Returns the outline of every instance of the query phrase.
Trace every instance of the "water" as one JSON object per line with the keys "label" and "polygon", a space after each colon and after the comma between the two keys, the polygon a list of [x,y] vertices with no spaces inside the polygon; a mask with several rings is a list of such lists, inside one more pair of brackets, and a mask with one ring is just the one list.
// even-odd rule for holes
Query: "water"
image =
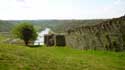
{"label": "water", "polygon": [[34,45],[44,45],[44,36],[45,34],[49,34],[50,30],[51,29],[47,28],[46,29],[38,33],[38,35],[37,40],[34,41]]}

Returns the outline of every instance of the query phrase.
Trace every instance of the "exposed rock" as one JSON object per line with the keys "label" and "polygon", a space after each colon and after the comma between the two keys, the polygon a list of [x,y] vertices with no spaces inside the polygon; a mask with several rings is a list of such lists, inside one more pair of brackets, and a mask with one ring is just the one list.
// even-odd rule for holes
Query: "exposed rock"
{"label": "exposed rock", "polygon": [[87,49],[85,50],[89,49],[100,50],[105,50],[120,51],[125,50],[125,16],[118,18],[113,18],[113,19],[102,22],[102,23],[91,26],[84,26],[73,29],[69,29],[67,32],[66,39],[67,45],[72,47],[74,48],[83,49]]}

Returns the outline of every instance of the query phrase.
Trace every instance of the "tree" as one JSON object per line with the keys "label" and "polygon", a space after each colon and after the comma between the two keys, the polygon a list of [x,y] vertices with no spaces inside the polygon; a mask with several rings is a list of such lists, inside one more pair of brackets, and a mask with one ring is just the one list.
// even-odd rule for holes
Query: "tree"
{"label": "tree", "polygon": [[30,41],[32,41],[36,40],[37,36],[37,34],[35,30],[33,25],[28,22],[20,22],[22,23],[18,23],[18,25],[17,25],[13,28],[12,32],[14,35],[15,36],[18,38],[22,39],[27,47]]}

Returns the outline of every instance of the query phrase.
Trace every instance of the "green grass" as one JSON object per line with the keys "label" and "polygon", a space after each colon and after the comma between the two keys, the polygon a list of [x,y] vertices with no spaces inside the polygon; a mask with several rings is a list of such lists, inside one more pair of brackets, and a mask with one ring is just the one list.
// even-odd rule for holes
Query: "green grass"
{"label": "green grass", "polygon": [[0,41],[7,39],[6,38],[6,37],[1,34],[0,35]]}
{"label": "green grass", "polygon": [[0,70],[125,70],[125,52],[115,52],[97,51],[83,51],[69,48],[65,47],[41,47],[33,48],[24,46],[10,45],[1,44],[0,47]]}

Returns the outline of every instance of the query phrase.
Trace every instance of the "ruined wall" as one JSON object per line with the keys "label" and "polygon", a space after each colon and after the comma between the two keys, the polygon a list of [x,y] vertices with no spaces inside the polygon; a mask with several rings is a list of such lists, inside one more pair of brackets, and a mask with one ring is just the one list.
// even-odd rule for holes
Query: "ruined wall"
{"label": "ruined wall", "polygon": [[44,44],[47,46],[65,46],[65,36],[64,35],[56,34],[58,35],[54,34],[47,34],[49,35],[45,35],[44,38]]}
{"label": "ruined wall", "polygon": [[91,26],[84,26],[80,27],[70,30],[67,31],[66,40],[67,46],[68,46],[79,49],[83,49],[87,50],[88,49],[101,50],[105,50],[120,51],[125,50],[125,17],[119,17],[121,18],[117,18],[110,20],[108,20],[99,24],[98,24]]}
{"label": "ruined wall", "polygon": [[44,36],[44,44],[47,46],[54,46],[54,35],[52,34],[48,35],[50,34]]}

